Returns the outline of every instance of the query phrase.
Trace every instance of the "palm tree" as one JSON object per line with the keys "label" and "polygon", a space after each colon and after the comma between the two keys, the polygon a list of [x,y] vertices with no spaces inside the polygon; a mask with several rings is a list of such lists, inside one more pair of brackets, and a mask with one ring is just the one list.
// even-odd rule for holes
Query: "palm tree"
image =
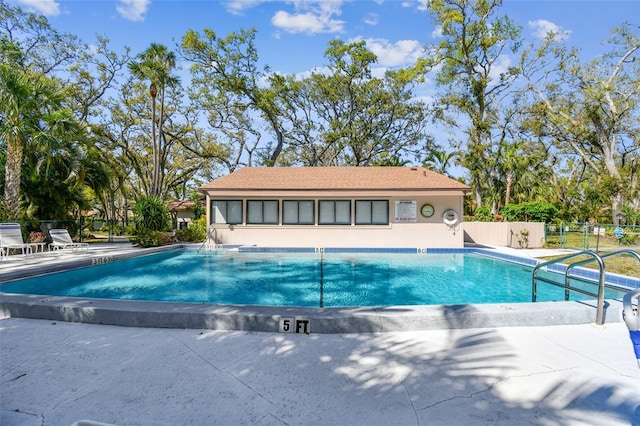
{"label": "palm tree", "polygon": [[[129,69],[133,76],[141,80],[146,80],[150,81],[149,94],[151,98],[151,132],[153,161],[150,191],[149,196],[161,195],[162,177],[162,146],[165,101],[164,101],[165,87],[179,83],[177,77],[171,75],[171,71],[176,67],[175,53],[168,51],[166,46],[160,44],[152,43],[149,48],[137,56],[139,61],[129,62]],[[158,96],[160,109],[159,118],[157,114],[157,106]]]}
{"label": "palm tree", "polygon": [[450,176],[447,171],[451,166],[455,164],[459,157],[459,152],[456,151],[448,152],[444,150],[430,149],[423,161],[423,165],[424,167],[441,174],[448,176]]}
{"label": "palm tree", "polygon": [[92,193],[98,193],[109,187],[110,177],[104,157],[101,152],[94,147],[91,142],[77,138],[71,138],[66,135],[60,135],[60,137],[52,138],[47,146],[43,143],[27,150],[23,167],[23,197],[29,216],[44,219],[66,219],[72,211],[78,212],[92,208]]}
{"label": "palm tree", "polygon": [[30,144],[36,144],[50,136],[50,129],[57,126],[62,117],[59,113],[64,98],[55,81],[42,75],[29,74],[15,65],[20,53],[17,47],[9,44],[2,44],[2,50],[0,57],[4,58],[0,66],[0,137],[6,141],[6,152],[4,198],[4,205],[8,219],[18,219],[19,213],[20,190],[22,167],[25,148]]}

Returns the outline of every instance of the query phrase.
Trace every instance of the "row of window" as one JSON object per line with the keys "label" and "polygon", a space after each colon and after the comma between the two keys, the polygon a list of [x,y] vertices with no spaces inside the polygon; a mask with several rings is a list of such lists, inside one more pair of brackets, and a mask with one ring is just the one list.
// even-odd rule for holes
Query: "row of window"
{"label": "row of window", "polygon": [[[352,200],[318,200],[317,205],[318,212],[317,223],[321,225],[350,225],[352,221]],[[316,225],[316,200],[282,200],[282,225]],[[389,200],[355,200],[354,204],[356,225],[387,225],[389,221]],[[280,200],[246,200],[246,224],[280,224]],[[218,224],[244,224],[244,200],[211,200],[211,223]]]}

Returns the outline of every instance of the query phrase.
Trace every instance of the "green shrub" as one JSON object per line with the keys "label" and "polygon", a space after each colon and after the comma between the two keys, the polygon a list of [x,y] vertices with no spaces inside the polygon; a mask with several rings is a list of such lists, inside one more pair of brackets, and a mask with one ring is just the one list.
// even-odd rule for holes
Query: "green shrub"
{"label": "green shrub", "polygon": [[528,202],[530,203],[512,204],[508,204],[500,210],[506,221],[546,222],[545,223],[553,222],[556,218],[558,214],[557,208],[551,204],[543,202]]}
{"label": "green shrub", "polygon": [[181,229],[176,231],[176,236],[179,241],[194,242],[199,242],[203,241],[206,237],[206,218],[202,217],[192,223],[186,228]]}
{"label": "green shrub", "polygon": [[636,243],[636,235],[630,234],[625,233],[621,239],[620,240],[620,244],[625,245],[635,245]]}
{"label": "green shrub", "polygon": [[143,233],[147,231],[166,231],[169,227],[169,212],[167,207],[160,197],[154,196],[150,196],[148,197],[143,197],[137,201],[133,211],[134,211],[134,222],[136,226],[136,230],[137,234]]}
{"label": "green shrub", "polygon": [[175,242],[175,238],[171,232],[153,231],[146,230],[137,234],[137,242],[139,246],[144,247],[154,247],[171,244]]}
{"label": "green shrub", "polygon": [[491,209],[487,206],[483,206],[476,209],[475,213],[475,217],[477,221],[484,222],[491,222],[495,221],[494,215],[491,213]]}

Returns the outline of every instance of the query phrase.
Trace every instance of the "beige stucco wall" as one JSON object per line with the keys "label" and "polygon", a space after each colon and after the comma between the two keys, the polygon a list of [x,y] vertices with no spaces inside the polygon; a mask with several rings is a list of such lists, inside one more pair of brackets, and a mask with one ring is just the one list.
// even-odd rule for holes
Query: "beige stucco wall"
{"label": "beige stucco wall", "polygon": [[444,247],[451,248],[464,246],[463,233],[460,226],[450,228],[442,223],[437,224],[413,223],[395,223],[388,226],[294,226],[268,226],[264,225],[242,226],[209,226],[209,244],[232,244],[253,245],[265,247],[313,247],[317,248],[336,247],[428,248],[433,247]]}
{"label": "beige stucco wall", "polygon": [[463,228],[465,236],[465,241],[480,244],[503,246],[517,248],[526,248],[519,245],[518,238],[519,234],[524,230],[529,231],[528,240],[528,248],[542,248],[545,242],[544,223],[536,222],[463,222]]}
{"label": "beige stucco wall", "polygon": [[[442,214],[449,209],[456,211],[461,222],[462,216],[463,199],[461,194],[429,195],[406,194],[391,197],[372,194],[343,194],[312,198],[317,199],[384,199],[389,200],[389,215],[390,223],[386,225],[244,225],[209,224],[207,244],[211,245],[222,244],[231,244],[254,245],[268,247],[313,247],[317,248],[336,247],[419,248],[441,247],[446,248],[464,247],[464,238],[461,223],[451,227],[444,224],[442,220]],[[395,201],[416,201],[416,213],[415,222],[395,222]],[[211,198],[220,199],[241,199],[245,200],[258,199],[308,199],[312,197],[288,194],[280,197],[233,197],[217,196]],[[426,203],[431,204],[435,210],[433,217],[427,218],[420,216],[420,207]],[[210,199],[207,195],[207,222],[210,223]]]}
{"label": "beige stucco wall", "polygon": [[193,220],[193,212],[189,212],[181,211],[176,213],[176,218],[178,222],[184,222],[191,223]]}

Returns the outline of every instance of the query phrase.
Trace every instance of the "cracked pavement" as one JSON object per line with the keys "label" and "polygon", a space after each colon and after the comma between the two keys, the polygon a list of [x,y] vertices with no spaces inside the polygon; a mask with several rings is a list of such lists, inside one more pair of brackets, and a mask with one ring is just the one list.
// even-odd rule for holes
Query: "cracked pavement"
{"label": "cracked pavement", "polygon": [[118,425],[480,425],[640,425],[640,374],[625,325],[619,322],[600,327],[589,325],[417,331],[364,334],[289,334],[225,331],[134,328],[11,318],[0,320],[0,423],[4,425],[69,425],[82,419]]}

